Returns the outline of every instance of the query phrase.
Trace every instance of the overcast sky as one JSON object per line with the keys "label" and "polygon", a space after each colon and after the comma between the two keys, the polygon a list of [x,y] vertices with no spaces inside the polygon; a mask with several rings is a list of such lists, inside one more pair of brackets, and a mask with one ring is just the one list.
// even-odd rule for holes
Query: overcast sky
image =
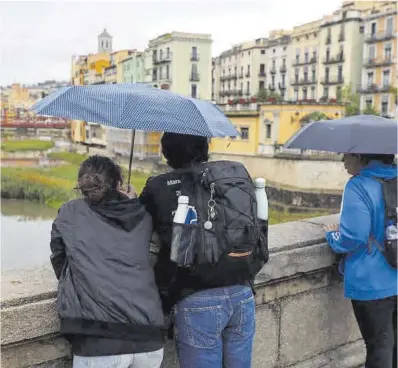
{"label": "overcast sky", "polygon": [[0,86],[16,82],[29,84],[51,79],[66,80],[70,79],[70,62],[72,54],[84,54],[97,51],[97,35],[106,27],[113,38],[113,50],[131,48],[144,49],[147,45],[148,40],[171,31],[208,33],[212,35],[214,56],[238,42],[268,36],[269,31],[275,29],[289,29],[296,25],[315,20],[339,7],[342,0],[264,0],[252,1],[248,0],[234,1],[213,0],[179,1],[147,1],[109,2],[80,1],[28,2],[13,1],[0,3]]}

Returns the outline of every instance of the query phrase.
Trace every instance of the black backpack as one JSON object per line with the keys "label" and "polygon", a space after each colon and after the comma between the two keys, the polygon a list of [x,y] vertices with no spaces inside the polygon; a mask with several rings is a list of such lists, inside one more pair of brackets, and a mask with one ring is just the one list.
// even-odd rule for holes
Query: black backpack
{"label": "black backpack", "polygon": [[389,180],[377,178],[373,178],[382,184],[383,195],[385,206],[385,237],[383,245],[379,244],[377,240],[372,236],[371,238],[374,242],[389,264],[392,268],[398,269],[397,258],[397,239],[389,239],[387,235],[388,229],[389,224],[395,225],[395,231],[397,228],[397,212],[398,208],[397,195],[397,178]]}
{"label": "black backpack", "polygon": [[217,287],[237,284],[253,280],[255,276],[268,260],[268,221],[258,221],[257,216],[257,204],[252,179],[243,165],[239,163],[227,161],[218,161],[205,163],[189,169],[175,172],[181,179],[181,194],[190,197],[189,205],[194,206],[197,213],[197,224],[173,224],[172,245],[176,245],[179,249],[177,256],[173,259],[179,267],[189,268],[191,273],[207,285]]}

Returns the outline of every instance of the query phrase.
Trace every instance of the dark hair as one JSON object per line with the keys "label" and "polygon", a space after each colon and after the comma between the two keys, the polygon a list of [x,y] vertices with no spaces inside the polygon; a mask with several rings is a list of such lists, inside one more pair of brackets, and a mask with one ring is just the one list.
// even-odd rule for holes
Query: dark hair
{"label": "dark hair", "polygon": [[368,164],[372,161],[379,161],[384,164],[389,165],[390,165],[394,164],[395,160],[395,156],[394,155],[380,154],[359,154],[360,158],[363,165],[367,165]]}
{"label": "dark hair", "polygon": [[164,133],[161,140],[162,152],[166,159],[169,166],[175,169],[192,166],[191,165],[203,162],[207,162],[209,158],[208,154],[209,148],[208,139],[205,137],[172,133]]}
{"label": "dark hair", "polygon": [[104,156],[94,155],[82,162],[78,174],[78,182],[77,189],[81,191],[82,195],[91,202],[98,202],[110,193],[117,190],[119,184],[122,184],[123,181],[121,168],[109,158]]}

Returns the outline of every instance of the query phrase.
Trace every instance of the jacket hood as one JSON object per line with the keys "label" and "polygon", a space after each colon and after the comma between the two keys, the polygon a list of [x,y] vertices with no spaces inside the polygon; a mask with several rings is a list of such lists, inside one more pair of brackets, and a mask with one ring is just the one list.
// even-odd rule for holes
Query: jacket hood
{"label": "jacket hood", "polygon": [[126,231],[130,232],[142,221],[146,213],[145,208],[140,204],[138,199],[131,199],[119,192],[113,192],[98,203],[91,203],[87,202],[90,208],[106,220],[116,226],[121,228]]}
{"label": "jacket hood", "polygon": [[396,177],[397,177],[397,166],[395,165],[389,165],[383,164],[378,161],[371,161],[367,166],[360,171],[361,175],[369,177],[369,176],[374,177],[376,177],[384,179],[392,179]]}

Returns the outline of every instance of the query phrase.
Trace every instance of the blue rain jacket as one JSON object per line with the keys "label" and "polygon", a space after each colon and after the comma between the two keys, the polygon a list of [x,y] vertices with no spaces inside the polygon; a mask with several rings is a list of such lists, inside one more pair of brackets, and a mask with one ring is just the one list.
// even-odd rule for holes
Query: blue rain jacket
{"label": "blue rain jacket", "polygon": [[339,231],[326,233],[326,238],[331,248],[337,253],[345,254],[341,268],[344,274],[344,285],[345,297],[356,300],[375,300],[397,295],[397,271],[390,266],[375,244],[368,246],[371,234],[380,244],[384,244],[385,232],[385,208],[381,183],[373,177],[391,179],[397,176],[397,167],[383,164],[373,160],[368,166],[361,170],[360,174],[351,178],[347,183],[344,191]]}

